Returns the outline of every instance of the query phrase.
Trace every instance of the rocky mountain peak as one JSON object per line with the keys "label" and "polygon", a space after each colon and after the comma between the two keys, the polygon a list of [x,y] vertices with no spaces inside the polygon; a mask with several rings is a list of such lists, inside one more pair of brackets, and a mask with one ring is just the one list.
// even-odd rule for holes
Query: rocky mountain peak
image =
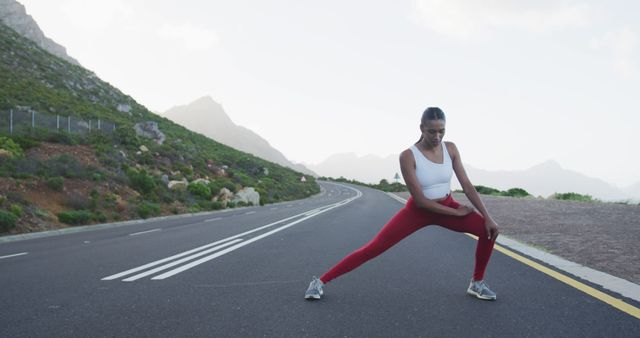
{"label": "rocky mountain peak", "polygon": [[0,0],[0,21],[17,32],[17,33],[34,42],[43,49],[54,55],[74,64],[79,65],[78,61],[68,55],[65,48],[52,40],[46,37],[32,16],[28,15],[24,6],[15,0]]}

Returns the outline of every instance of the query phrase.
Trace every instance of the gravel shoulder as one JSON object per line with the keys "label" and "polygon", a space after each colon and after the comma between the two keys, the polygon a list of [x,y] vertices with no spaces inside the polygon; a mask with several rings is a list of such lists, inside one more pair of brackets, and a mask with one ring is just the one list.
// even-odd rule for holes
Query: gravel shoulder
{"label": "gravel shoulder", "polygon": [[[564,201],[529,198],[518,198],[481,195],[482,200],[504,235],[577,263],[599,270],[640,285],[640,206],[609,203]],[[461,203],[472,205],[463,193],[453,193],[454,198]],[[409,197],[409,192],[396,194],[405,199]]]}

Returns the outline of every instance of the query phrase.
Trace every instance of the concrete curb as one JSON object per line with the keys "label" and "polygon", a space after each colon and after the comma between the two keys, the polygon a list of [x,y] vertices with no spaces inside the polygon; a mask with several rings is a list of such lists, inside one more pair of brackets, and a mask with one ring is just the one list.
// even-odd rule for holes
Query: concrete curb
{"label": "concrete curb", "polygon": [[42,238],[75,233],[84,232],[102,229],[113,228],[137,224],[156,221],[186,218],[196,216],[201,216],[228,212],[234,210],[241,210],[248,207],[237,208],[220,210],[195,213],[190,213],[175,215],[157,217],[153,218],[129,220],[125,221],[99,224],[82,226],[77,226],[68,228],[23,234],[12,235],[0,237],[0,244],[31,239]]}
{"label": "concrete curb", "polygon": [[[156,221],[186,218],[196,216],[214,215],[215,214],[230,212],[236,210],[241,210],[249,208],[256,208],[262,206],[248,206],[246,207],[239,207],[235,208],[195,213],[188,213],[176,215],[161,216],[153,218],[129,220],[125,221],[99,224],[73,227],[61,229],[22,234],[4,236],[0,237],[0,244],[4,243],[55,236],[103,229],[120,227],[124,226]],[[319,193],[306,197],[310,198],[322,195],[324,193],[324,189],[322,187]],[[293,201],[284,201],[268,205],[272,206],[286,203],[290,203]]]}
{"label": "concrete curb", "polygon": [[[601,286],[605,289],[618,293],[625,297],[640,302],[640,285],[612,275],[593,269],[546,252],[511,238],[502,234],[496,240],[497,243],[510,249],[535,259],[543,262],[560,270],[590,282]],[[405,205],[407,201],[395,194],[387,192],[388,196]]]}

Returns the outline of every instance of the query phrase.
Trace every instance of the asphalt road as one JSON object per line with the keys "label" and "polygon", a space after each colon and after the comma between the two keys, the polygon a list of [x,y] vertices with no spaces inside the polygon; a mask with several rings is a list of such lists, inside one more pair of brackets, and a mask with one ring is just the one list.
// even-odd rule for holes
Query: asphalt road
{"label": "asphalt road", "polygon": [[347,254],[369,241],[403,205],[383,193],[362,187],[321,183],[324,189],[319,195],[303,200],[170,220],[158,220],[134,225],[0,244],[0,337],[149,337],[362,336],[396,337],[409,336],[452,337],[640,337],[640,320],[496,251],[493,255],[486,274],[487,281],[498,295],[496,302],[481,301],[465,294],[472,269],[475,239],[433,225],[422,229],[372,261],[325,286],[325,297],[319,301],[304,301],[303,296],[312,275],[320,275]]}

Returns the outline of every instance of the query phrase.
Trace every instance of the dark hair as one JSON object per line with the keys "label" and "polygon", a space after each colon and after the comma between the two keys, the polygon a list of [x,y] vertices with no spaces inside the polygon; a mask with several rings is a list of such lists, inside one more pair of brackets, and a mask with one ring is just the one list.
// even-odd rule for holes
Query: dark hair
{"label": "dark hair", "polygon": [[[446,121],[446,118],[444,113],[440,108],[436,107],[429,107],[423,112],[421,120],[421,125],[426,125],[428,121],[435,120],[441,120]],[[422,135],[421,136],[417,143],[421,142],[423,138]]]}

